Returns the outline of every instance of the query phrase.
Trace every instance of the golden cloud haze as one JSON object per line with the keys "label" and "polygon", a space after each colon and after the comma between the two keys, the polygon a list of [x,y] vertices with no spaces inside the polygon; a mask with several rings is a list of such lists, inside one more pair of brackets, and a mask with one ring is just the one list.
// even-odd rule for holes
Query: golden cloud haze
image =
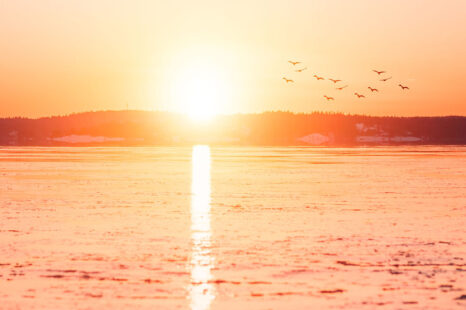
{"label": "golden cloud haze", "polygon": [[[0,116],[24,116],[35,117],[93,110],[125,110],[127,103],[131,109],[184,111],[192,109],[189,104],[204,105],[204,109],[215,108],[215,113],[259,112],[266,110],[288,110],[296,112],[327,111],[376,115],[466,115],[466,90],[463,84],[466,73],[466,34],[466,1],[403,1],[399,0],[315,1],[81,1],[42,1],[9,0],[0,2]],[[311,76],[315,74],[341,79],[352,88],[365,92],[368,86],[380,87],[381,93],[363,102],[356,100],[353,91],[335,93],[331,82],[319,83]],[[371,69],[387,70],[393,77],[391,84],[381,84]],[[288,59],[302,60],[309,69],[301,73],[294,73]],[[205,88],[193,102],[186,102],[193,87],[196,93]],[[283,75],[293,77],[297,82],[288,86],[282,79]],[[410,86],[410,92],[402,92],[396,85],[401,82]],[[339,96],[333,103],[326,102],[322,94]],[[217,90],[219,94],[208,93],[209,85]]]}

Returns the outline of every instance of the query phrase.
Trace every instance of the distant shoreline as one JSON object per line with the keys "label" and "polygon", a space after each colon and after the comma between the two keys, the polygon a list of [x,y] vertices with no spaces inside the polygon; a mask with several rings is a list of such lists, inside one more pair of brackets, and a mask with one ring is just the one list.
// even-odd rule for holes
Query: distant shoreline
{"label": "distant shoreline", "polygon": [[129,111],[98,111],[36,119],[20,118],[0,118],[0,146],[74,146],[78,147],[109,146],[121,147],[140,146],[187,146],[197,144],[205,144],[222,146],[316,146],[338,147],[365,146],[431,145],[466,145],[466,116],[416,117],[387,117],[326,113],[298,114],[287,112],[267,112],[255,114],[218,115],[215,119],[205,122],[190,121],[185,115],[167,112]]}

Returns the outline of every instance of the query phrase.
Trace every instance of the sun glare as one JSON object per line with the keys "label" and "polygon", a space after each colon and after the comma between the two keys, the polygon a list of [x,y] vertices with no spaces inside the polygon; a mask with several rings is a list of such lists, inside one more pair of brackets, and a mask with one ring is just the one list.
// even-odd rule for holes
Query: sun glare
{"label": "sun glare", "polygon": [[206,57],[207,58],[192,56],[188,57],[178,64],[172,79],[171,92],[171,96],[174,104],[180,112],[187,114],[192,119],[202,121],[210,119],[216,115],[225,111],[225,107],[231,103],[231,83],[229,82],[228,75],[225,64],[220,61]]}
{"label": "sun glare", "polygon": [[215,289],[210,281],[212,278],[212,270],[214,266],[214,259],[211,253],[211,226],[210,213],[211,189],[210,172],[211,158],[209,146],[203,145],[197,145],[193,147],[192,156],[192,187],[191,216],[192,244],[193,242],[191,261],[191,283],[189,290],[192,310],[206,310],[210,308],[210,304],[215,297]]}
{"label": "sun glare", "polygon": [[213,68],[205,67],[197,68],[193,67],[185,71],[180,78],[177,86],[179,94],[179,104],[182,108],[192,119],[199,120],[207,120],[218,114],[222,106],[225,102],[225,87],[221,75]]}

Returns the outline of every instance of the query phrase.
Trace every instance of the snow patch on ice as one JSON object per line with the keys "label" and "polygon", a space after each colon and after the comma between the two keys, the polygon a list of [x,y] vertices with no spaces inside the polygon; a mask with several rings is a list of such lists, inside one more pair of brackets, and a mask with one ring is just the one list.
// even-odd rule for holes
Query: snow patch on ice
{"label": "snow patch on ice", "polygon": [[85,135],[70,135],[61,137],[51,139],[56,142],[75,143],[94,143],[113,142],[118,142],[126,140],[124,138],[116,137],[95,136]]}
{"label": "snow patch on ice", "polygon": [[298,138],[297,140],[308,144],[315,145],[319,145],[330,142],[331,138],[331,137],[318,133],[314,133]]}

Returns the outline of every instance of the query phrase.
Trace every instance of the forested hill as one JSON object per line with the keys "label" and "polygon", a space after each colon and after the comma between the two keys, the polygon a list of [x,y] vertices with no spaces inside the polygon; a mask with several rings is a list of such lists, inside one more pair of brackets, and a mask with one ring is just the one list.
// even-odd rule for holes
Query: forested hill
{"label": "forested hill", "polygon": [[436,117],[378,117],[329,113],[298,114],[287,112],[266,112],[259,114],[242,114],[217,116],[214,120],[202,122],[193,121],[181,114],[165,112],[131,111],[99,111],[35,119],[21,118],[0,118],[0,145],[41,145],[45,146],[64,145],[182,145],[197,143],[206,143],[222,145],[350,145],[375,144],[466,144],[466,117],[460,116]]}

